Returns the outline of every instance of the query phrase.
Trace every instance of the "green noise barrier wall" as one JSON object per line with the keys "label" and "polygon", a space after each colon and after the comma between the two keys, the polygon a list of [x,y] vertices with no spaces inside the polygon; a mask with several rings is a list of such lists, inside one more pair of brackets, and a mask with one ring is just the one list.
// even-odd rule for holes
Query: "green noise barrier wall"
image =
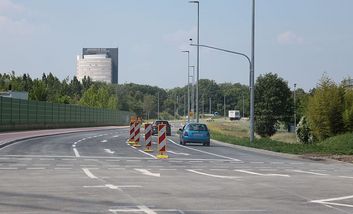
{"label": "green noise barrier wall", "polygon": [[99,109],[67,104],[59,104],[40,101],[32,101],[16,99],[4,97],[0,97],[0,131],[11,130],[36,129],[49,128],[61,128],[80,127],[97,126],[120,125],[128,125],[132,112],[104,109]]}

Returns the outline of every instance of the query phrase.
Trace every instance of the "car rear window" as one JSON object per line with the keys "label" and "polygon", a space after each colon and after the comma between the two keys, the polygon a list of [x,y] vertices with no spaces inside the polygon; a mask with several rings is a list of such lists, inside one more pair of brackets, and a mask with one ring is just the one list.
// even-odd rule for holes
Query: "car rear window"
{"label": "car rear window", "polygon": [[156,121],[156,123],[155,121],[156,125],[163,124],[169,125],[168,121]]}
{"label": "car rear window", "polygon": [[202,124],[190,124],[188,128],[189,130],[200,131],[206,131],[208,130],[206,125]]}

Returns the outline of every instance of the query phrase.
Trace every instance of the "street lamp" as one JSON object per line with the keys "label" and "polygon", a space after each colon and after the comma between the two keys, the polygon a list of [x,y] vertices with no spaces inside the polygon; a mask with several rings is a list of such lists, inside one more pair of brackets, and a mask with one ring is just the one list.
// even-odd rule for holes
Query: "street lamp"
{"label": "street lamp", "polygon": [[188,81],[187,79],[188,85],[187,84],[188,94],[188,99],[187,97],[188,101],[188,123],[190,123],[190,114],[189,116],[190,110],[190,84],[189,80],[190,74],[189,70],[190,66],[190,51],[189,51],[185,50],[187,51],[182,51],[180,52],[187,53],[188,58],[187,67],[187,77]]}
{"label": "street lamp", "polygon": [[[198,124],[199,120],[199,69],[199,46],[197,46],[197,72],[196,89],[196,117],[197,119],[196,121]],[[197,45],[199,45],[199,1],[189,1],[189,3],[192,3],[197,4]]]}
{"label": "street lamp", "polygon": [[296,129],[296,82],[294,85],[294,93],[293,91],[294,99],[294,132]]}
{"label": "street lamp", "polygon": [[[254,67],[251,60],[246,54],[234,51],[224,49],[211,46],[207,45],[193,44],[189,44],[192,46],[203,47],[220,51],[238,55],[242,56],[246,58],[249,64],[250,76],[250,97],[254,92],[253,93],[254,88],[254,81],[252,80],[253,76],[253,69]],[[254,109],[254,101],[250,99],[250,142],[253,143],[254,137],[254,111],[251,109]],[[251,113],[252,111],[252,115]]]}
{"label": "street lamp", "polygon": [[[199,42],[199,2],[197,1],[190,1],[190,3],[197,3],[198,5],[198,25],[197,44],[190,44],[193,46],[197,46],[197,51],[198,55],[197,62],[198,66],[197,67],[197,82],[196,95],[197,102],[196,104],[197,106],[196,109],[198,113],[198,90],[199,68],[199,47],[204,47],[213,49],[230,53],[240,55],[244,57],[248,60],[250,67],[250,77],[249,75],[250,82],[249,80],[250,86],[250,143],[254,143],[254,88],[254,81],[255,83],[254,76],[254,71],[255,65],[254,67],[255,58],[254,53],[255,55],[255,0],[252,0],[252,17],[251,48],[251,59],[246,55],[242,53],[218,48],[205,45],[200,45]],[[192,39],[189,40],[192,41]]]}
{"label": "street lamp", "polygon": [[188,77],[192,77],[191,89],[191,111],[193,115],[192,117],[193,123],[194,121],[194,115],[195,99],[195,93],[194,88],[195,80],[194,82],[195,76],[195,66],[190,66],[188,67],[192,68],[193,72],[192,71],[192,76],[191,75]]}

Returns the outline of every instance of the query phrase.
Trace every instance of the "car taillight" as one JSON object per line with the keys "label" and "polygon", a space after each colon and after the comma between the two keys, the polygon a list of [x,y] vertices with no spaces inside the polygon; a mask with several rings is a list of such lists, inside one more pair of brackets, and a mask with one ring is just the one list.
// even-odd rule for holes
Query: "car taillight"
{"label": "car taillight", "polygon": [[184,132],[183,136],[184,134],[184,136],[188,136],[188,132]]}

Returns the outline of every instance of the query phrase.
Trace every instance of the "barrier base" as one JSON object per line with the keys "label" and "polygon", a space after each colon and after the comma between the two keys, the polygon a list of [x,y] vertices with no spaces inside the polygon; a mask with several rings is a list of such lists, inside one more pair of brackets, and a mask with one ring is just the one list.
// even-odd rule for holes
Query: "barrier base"
{"label": "barrier base", "polygon": [[153,150],[151,149],[146,148],[144,151],[147,152],[153,152]]}
{"label": "barrier base", "polygon": [[128,144],[132,145],[133,144],[136,142],[132,141],[128,141]]}
{"label": "barrier base", "polygon": [[158,159],[168,159],[169,158],[168,155],[162,154],[160,154],[156,156]]}
{"label": "barrier base", "polygon": [[134,144],[131,146],[136,147],[141,147],[141,145],[139,144]]}

